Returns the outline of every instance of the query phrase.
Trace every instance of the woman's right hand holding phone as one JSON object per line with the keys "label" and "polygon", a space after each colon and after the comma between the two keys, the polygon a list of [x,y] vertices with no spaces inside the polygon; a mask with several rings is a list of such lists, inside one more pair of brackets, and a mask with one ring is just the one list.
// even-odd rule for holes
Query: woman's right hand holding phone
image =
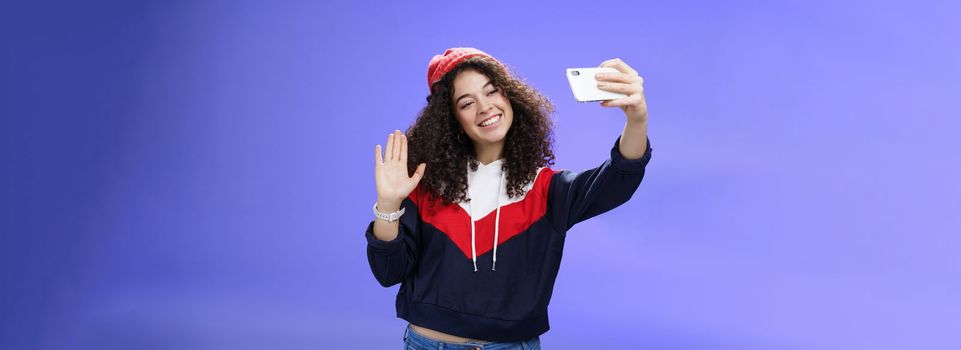
{"label": "woman's right hand holding phone", "polygon": [[377,145],[375,149],[376,153],[375,177],[377,192],[377,209],[382,212],[393,212],[399,210],[402,202],[414,189],[422,178],[426,168],[426,163],[419,164],[413,175],[409,176],[407,164],[407,137],[398,130],[396,130],[388,136],[384,153],[381,153],[381,146]]}

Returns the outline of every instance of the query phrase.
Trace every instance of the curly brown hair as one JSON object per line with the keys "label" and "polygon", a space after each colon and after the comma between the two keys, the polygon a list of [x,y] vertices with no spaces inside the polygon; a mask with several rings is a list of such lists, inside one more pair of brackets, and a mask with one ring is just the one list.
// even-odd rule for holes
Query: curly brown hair
{"label": "curly brown hair", "polygon": [[463,165],[469,164],[472,170],[476,170],[479,162],[472,142],[456,119],[452,98],[454,78],[462,71],[473,70],[488,77],[496,88],[501,89],[510,102],[514,113],[512,124],[506,135],[503,153],[505,160],[503,168],[506,173],[508,197],[521,196],[523,187],[534,180],[538,167],[554,165],[553,138],[553,122],[550,117],[555,107],[545,96],[515,77],[496,61],[486,57],[472,57],[463,62],[432,85],[427,104],[406,132],[408,139],[408,168],[411,172],[421,163],[427,163],[426,172],[418,186],[431,197],[443,199],[444,205],[469,200],[467,193],[467,173]]}

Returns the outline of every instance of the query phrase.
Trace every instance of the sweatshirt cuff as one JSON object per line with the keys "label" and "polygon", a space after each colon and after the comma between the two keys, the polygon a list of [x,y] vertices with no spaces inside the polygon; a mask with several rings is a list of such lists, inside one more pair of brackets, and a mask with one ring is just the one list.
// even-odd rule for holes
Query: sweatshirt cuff
{"label": "sweatshirt cuff", "polygon": [[[390,241],[384,241],[377,238],[373,233],[373,227],[376,219],[369,223],[365,234],[369,247],[374,251],[387,254],[393,253],[402,246],[403,241],[401,232],[399,231],[397,237]],[[399,230],[403,230],[403,228],[399,226]]]}
{"label": "sweatshirt cuff", "polygon": [[652,149],[649,137],[647,140],[647,147],[643,156],[639,159],[631,160],[626,159],[619,151],[619,142],[621,137],[619,136],[615,141],[611,151],[612,166],[620,172],[625,173],[643,173],[646,166],[650,160],[652,155]]}

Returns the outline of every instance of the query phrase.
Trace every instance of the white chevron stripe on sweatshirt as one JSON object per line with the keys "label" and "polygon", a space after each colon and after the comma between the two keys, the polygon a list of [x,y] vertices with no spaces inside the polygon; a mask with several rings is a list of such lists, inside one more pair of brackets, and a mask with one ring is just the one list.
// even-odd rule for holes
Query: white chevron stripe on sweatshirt
{"label": "white chevron stripe on sweatshirt", "polygon": [[[502,173],[502,166],[505,159],[501,158],[486,165],[482,163],[478,162],[478,169],[475,171],[471,170],[469,165],[467,166],[468,172],[468,197],[473,199],[469,206],[466,200],[458,203],[464,211],[470,213],[474,221],[480,220],[496,209],[498,201],[501,207],[523,200],[528,192],[534,185],[533,181],[524,186],[522,195],[512,198],[508,198],[506,189],[507,183],[505,181],[498,187]],[[543,167],[537,169],[537,176],[545,168]],[[500,200],[496,199],[499,194]]]}

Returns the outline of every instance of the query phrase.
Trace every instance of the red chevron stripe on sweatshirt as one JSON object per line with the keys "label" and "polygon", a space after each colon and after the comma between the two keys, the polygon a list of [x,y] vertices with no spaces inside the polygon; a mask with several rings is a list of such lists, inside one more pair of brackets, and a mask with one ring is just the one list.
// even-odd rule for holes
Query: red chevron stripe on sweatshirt
{"label": "red chevron stripe on sweatshirt", "polygon": [[[548,191],[552,177],[555,171],[549,168],[544,168],[534,180],[534,184],[521,201],[502,206],[500,216],[500,229],[497,241],[499,245],[524,232],[534,223],[544,215],[546,211]],[[418,186],[418,190],[412,192],[409,197],[421,210],[424,222],[433,226],[449,237],[452,242],[462,251],[467,259],[471,260],[471,237],[470,216],[460,205],[453,203],[445,205],[441,199],[432,197],[420,191]],[[494,230],[496,209],[481,219],[475,222],[475,235],[477,256],[481,256],[493,249]],[[435,202],[434,215],[428,215],[427,208],[431,199]]]}

